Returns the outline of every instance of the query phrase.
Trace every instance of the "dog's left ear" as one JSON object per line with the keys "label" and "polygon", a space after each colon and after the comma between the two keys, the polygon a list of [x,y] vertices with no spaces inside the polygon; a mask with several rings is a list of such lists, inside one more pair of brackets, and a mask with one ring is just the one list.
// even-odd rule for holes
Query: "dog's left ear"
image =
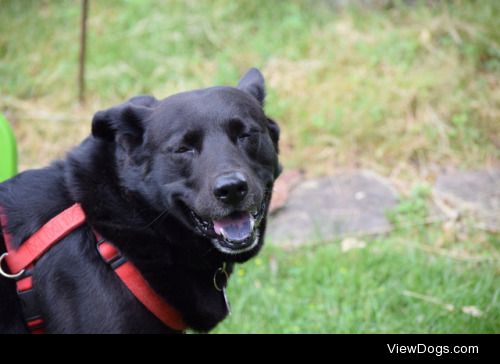
{"label": "dog's left ear", "polygon": [[[237,88],[253,96],[263,108],[266,94],[265,91],[265,82],[262,74],[257,68],[251,68],[240,80],[237,86]],[[277,155],[279,152],[279,145],[280,129],[277,123],[270,118],[267,118],[267,127]],[[275,179],[282,173],[282,166],[277,160],[277,164],[275,168]]]}
{"label": "dog's left ear", "polygon": [[277,154],[278,152],[279,154],[279,145],[280,129],[278,125],[273,119],[269,118],[267,118],[267,125],[271,139],[275,148]]}
{"label": "dog's left ear", "polygon": [[265,97],[265,82],[263,76],[259,70],[255,68],[251,68],[240,80],[237,86],[238,89],[244,91],[252,96],[263,106]]}
{"label": "dog's left ear", "polygon": [[[279,153],[279,144],[280,130],[279,126],[273,119],[269,118],[267,118],[267,125],[271,139],[272,141],[277,154]],[[277,178],[281,173],[283,168],[281,164],[277,161],[277,165],[275,168],[275,178]]]}

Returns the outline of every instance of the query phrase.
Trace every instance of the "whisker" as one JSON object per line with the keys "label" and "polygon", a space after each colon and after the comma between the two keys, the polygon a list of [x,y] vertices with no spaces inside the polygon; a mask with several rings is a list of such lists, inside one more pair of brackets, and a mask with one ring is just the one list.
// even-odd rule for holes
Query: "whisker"
{"label": "whisker", "polygon": [[150,227],[156,222],[164,215],[168,212],[168,209],[166,209],[162,212],[148,224],[144,227],[143,228],[144,230]]}

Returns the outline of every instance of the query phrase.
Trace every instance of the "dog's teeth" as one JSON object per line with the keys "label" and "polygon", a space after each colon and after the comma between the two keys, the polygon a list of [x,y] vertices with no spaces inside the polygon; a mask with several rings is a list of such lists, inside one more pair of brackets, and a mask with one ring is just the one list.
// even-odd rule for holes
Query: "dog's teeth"
{"label": "dog's teeth", "polygon": [[224,239],[228,240],[226,233],[224,230],[224,228],[221,228],[220,230],[220,234]]}
{"label": "dog's teeth", "polygon": [[252,217],[250,217],[250,230],[253,231],[254,229],[255,223],[255,219]]}

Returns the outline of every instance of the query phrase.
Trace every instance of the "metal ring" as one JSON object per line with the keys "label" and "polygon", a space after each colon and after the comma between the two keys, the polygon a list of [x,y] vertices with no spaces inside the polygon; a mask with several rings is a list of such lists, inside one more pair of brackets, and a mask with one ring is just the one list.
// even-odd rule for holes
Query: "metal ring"
{"label": "metal ring", "polygon": [[[226,270],[226,263],[224,262],[222,267],[219,267],[216,271],[213,278],[214,287],[215,287],[217,291],[223,291],[228,282],[229,276]],[[219,285],[217,281],[217,277],[219,273],[219,272],[223,274],[225,279],[225,283],[222,288]]]}
{"label": "metal ring", "polygon": [[19,272],[15,274],[9,274],[2,270],[2,263],[5,257],[6,258],[8,255],[7,251],[6,253],[3,253],[0,257],[0,275],[1,275],[7,278],[14,279],[15,279],[21,276],[25,271],[23,268],[20,272]]}

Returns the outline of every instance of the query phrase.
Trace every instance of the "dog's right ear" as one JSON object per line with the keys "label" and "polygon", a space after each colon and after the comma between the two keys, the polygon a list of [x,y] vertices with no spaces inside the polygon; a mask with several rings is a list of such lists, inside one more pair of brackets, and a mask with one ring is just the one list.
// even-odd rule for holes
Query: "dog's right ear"
{"label": "dog's right ear", "polygon": [[263,76],[259,70],[255,68],[251,68],[240,80],[237,86],[237,88],[249,94],[255,98],[259,103],[262,107],[264,104],[264,100],[266,95],[265,90],[265,82]]}
{"label": "dog's right ear", "polygon": [[138,144],[142,143],[142,138],[144,130],[144,124],[154,109],[158,102],[153,96],[138,96],[130,99],[126,102],[106,110],[98,111],[94,116],[92,122],[92,135],[97,138],[110,142],[116,141],[121,144],[125,143],[130,146],[132,144]]}

